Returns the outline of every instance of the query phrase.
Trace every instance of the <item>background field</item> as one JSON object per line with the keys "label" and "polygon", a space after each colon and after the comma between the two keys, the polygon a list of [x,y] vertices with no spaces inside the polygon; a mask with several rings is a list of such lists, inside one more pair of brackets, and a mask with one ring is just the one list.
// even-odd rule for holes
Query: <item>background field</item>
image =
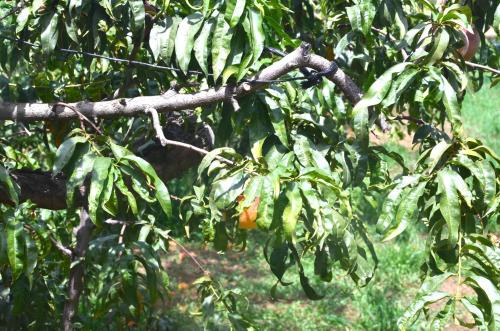
{"label": "background field", "polygon": [[[249,299],[248,308],[249,315],[262,329],[269,330],[395,330],[397,320],[418,289],[419,279],[419,267],[423,261],[424,254],[425,236],[423,229],[414,224],[409,230],[392,242],[386,243],[376,243],[375,247],[379,258],[379,268],[374,278],[368,286],[360,289],[356,288],[351,280],[337,270],[331,283],[315,283],[314,286],[325,295],[325,299],[315,302],[307,300],[301,290],[298,279],[293,271],[287,273],[285,277],[287,281],[294,281],[293,285],[286,287],[279,287],[278,300],[271,300],[269,292],[276,281],[262,255],[264,237],[258,231],[254,231],[246,251],[241,253],[230,252],[226,254],[217,254],[213,249],[190,243],[185,243],[207,267],[213,273],[228,286],[238,288]],[[201,319],[195,315],[196,292],[189,284],[201,274],[179,248],[172,244],[172,253],[166,259],[172,279],[172,295],[165,312],[173,329],[184,330],[196,330],[201,328]],[[463,113],[465,128],[469,135],[479,138],[498,153],[500,152],[500,86],[493,88],[485,87],[477,94],[468,93],[464,103]],[[390,142],[389,147],[404,150],[408,160],[414,160],[411,151],[395,142]],[[307,274],[313,274],[313,267],[310,260],[306,265]],[[414,329],[418,330],[424,328],[423,322],[415,324]],[[375,232],[373,225],[369,230]]]}

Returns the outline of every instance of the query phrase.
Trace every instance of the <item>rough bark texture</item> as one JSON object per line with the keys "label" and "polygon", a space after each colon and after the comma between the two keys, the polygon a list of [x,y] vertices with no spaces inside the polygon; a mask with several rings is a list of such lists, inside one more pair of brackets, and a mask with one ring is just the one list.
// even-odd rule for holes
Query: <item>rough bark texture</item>
{"label": "rough bark texture", "polygon": [[84,282],[84,258],[88,248],[91,235],[94,225],[91,220],[86,209],[82,208],[80,212],[80,223],[78,227],[74,229],[74,231],[76,238],[76,246],[73,252],[72,259],[72,263],[77,262],[70,270],[69,280],[68,297],[64,307],[63,316],[63,327],[64,331],[69,331],[73,330],[73,318],[78,308],[79,298],[83,290]]}
{"label": "rough bark texture", "polygon": [[[133,98],[121,98],[109,101],[93,102],[84,101],[68,104],[70,107],[45,103],[20,103],[0,102],[0,120],[21,120],[26,122],[44,120],[78,118],[78,114],[75,110],[89,118],[98,117],[136,116],[143,113],[147,108],[153,108],[160,112],[176,111],[192,109],[240,97],[252,93],[268,85],[264,83],[257,83],[245,82],[235,86],[224,86],[209,89],[190,94],[176,93],[177,94],[168,93],[156,96],[144,96]],[[328,69],[330,62],[326,59],[316,55],[309,54],[310,48],[309,44],[304,44],[300,47],[247,80],[274,80],[296,69],[309,67],[319,71]],[[355,103],[361,94],[359,89],[344,72],[340,69],[327,78],[335,82],[350,101]]]}

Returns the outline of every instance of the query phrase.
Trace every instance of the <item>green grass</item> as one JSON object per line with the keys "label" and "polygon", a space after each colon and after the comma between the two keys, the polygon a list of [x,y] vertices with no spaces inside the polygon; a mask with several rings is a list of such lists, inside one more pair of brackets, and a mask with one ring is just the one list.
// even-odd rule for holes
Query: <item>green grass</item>
{"label": "green grass", "polygon": [[462,114],[465,128],[468,135],[481,139],[483,143],[492,148],[498,154],[500,154],[500,85],[490,88],[486,82],[482,89],[476,93],[472,93],[468,92],[464,100],[462,110]]}
{"label": "green grass", "polygon": [[[418,268],[423,261],[424,242],[415,229],[411,229],[395,241],[387,243],[376,243],[375,247],[379,258],[379,268],[369,285],[363,288],[357,288],[354,284],[339,268],[335,269],[333,280],[329,284],[311,279],[313,286],[326,297],[322,300],[314,301],[307,300],[300,286],[296,271],[292,269],[285,274],[286,281],[294,282],[291,286],[278,287],[277,301],[270,298],[270,290],[276,281],[263,257],[262,248],[265,239],[256,232],[251,237],[246,251],[239,253],[230,253],[218,256],[209,250],[204,250],[197,246],[192,247],[199,259],[205,262],[208,269],[224,284],[229,287],[237,287],[249,299],[248,314],[261,330],[396,330],[398,319],[416,292],[418,285]],[[176,264],[177,256],[173,255],[168,262],[172,264],[172,278],[175,297],[180,298],[169,312],[175,329],[196,330],[201,328],[202,320],[194,316],[187,320],[186,315],[196,310],[197,304],[193,302],[194,295],[193,290],[181,290],[176,288],[178,283],[194,280],[194,268],[189,260],[183,260],[183,264]],[[313,275],[313,262],[306,259],[304,266],[308,275]]]}

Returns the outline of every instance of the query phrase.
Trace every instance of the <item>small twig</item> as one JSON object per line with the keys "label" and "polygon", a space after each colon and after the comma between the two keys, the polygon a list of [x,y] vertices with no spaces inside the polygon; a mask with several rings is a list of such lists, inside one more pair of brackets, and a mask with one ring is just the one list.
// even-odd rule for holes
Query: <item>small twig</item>
{"label": "small twig", "polygon": [[127,223],[124,223],[121,228],[120,231],[118,240],[118,244],[121,245],[123,243],[124,235],[127,225]]}
{"label": "small twig", "polygon": [[[199,153],[205,155],[209,153],[209,151],[203,149],[189,144],[178,141],[170,140],[165,137],[159,120],[159,116],[157,110],[151,107],[147,107],[145,112],[150,114],[152,118],[152,123],[156,133],[156,137],[159,139],[162,146],[175,146],[180,147],[194,151]],[[236,164],[230,160],[220,156],[216,156],[215,158],[225,163],[231,165]]]}
{"label": "small twig", "polygon": [[495,74],[500,75],[500,70],[492,68],[488,66],[475,63],[468,61],[464,61],[466,65],[467,65],[474,68],[478,68],[495,73]]}
{"label": "small twig", "polygon": [[[124,240],[124,235],[127,227],[127,223],[125,222],[124,222],[121,227],[118,239],[118,245],[122,245]],[[123,254],[123,250],[119,251],[117,258],[121,258],[122,254]]]}
{"label": "small twig", "polygon": [[172,237],[169,234],[168,236],[169,240],[171,240],[183,250],[191,259],[205,275],[209,275],[211,273],[205,269],[202,265],[190,251],[185,248],[185,247]]}
{"label": "small twig", "polygon": [[55,247],[59,250],[65,255],[72,258],[73,254],[72,250],[66,247],[60,242],[51,236],[49,236],[49,238]]}
{"label": "small twig", "polygon": [[426,122],[421,119],[416,118],[408,115],[399,115],[392,119],[401,122],[404,120],[406,120],[414,123],[420,126],[428,124]]}
{"label": "small twig", "polygon": [[24,0],[22,0],[6,14],[0,18],[0,22],[1,21],[13,14],[17,12],[24,7]]}
{"label": "small twig", "polygon": [[158,112],[152,107],[148,107],[144,110],[146,114],[150,114],[152,119],[152,124],[156,134],[156,138],[160,141],[160,143],[163,147],[167,145],[168,141],[165,136],[163,132],[159,118]]}
{"label": "small twig", "polygon": [[[209,153],[209,151],[207,151],[201,148],[185,143],[178,141],[171,140],[167,140],[167,145],[174,146],[176,146],[188,149],[199,153],[205,155]],[[215,158],[220,161],[225,163],[229,165],[233,165],[236,164],[232,161],[228,159],[218,155]]]}
{"label": "small twig", "polygon": [[[73,256],[73,252],[69,248],[65,247],[62,243],[56,240],[53,236],[49,234],[48,239],[52,242],[55,247],[65,255],[69,257],[71,257]],[[28,224],[24,224],[24,227],[29,231],[34,234],[36,234],[36,232],[33,227],[32,227]]]}
{"label": "small twig", "polygon": [[233,97],[231,97],[231,106],[233,106],[233,109],[235,113],[239,112],[241,108],[239,102],[238,104],[238,100],[237,100]]}
{"label": "small twig", "polygon": [[171,194],[170,195],[171,200],[178,201],[182,201],[182,198],[179,197]]}
{"label": "small twig", "polygon": [[126,225],[130,223],[125,221],[112,219],[108,219],[103,222],[110,225]]}
{"label": "small twig", "polygon": [[21,122],[18,123],[26,134],[26,135],[31,136],[32,134],[25,125]]}
{"label": "small twig", "polygon": [[228,99],[234,111],[234,112],[238,112],[241,108],[238,102],[235,97],[234,92],[234,87],[228,89]]}
{"label": "small twig", "polygon": [[61,102],[57,102],[53,104],[54,109],[53,107],[54,111],[58,106],[66,107],[70,109],[77,114],[80,120],[80,125],[83,131],[85,131],[85,126],[84,128],[83,121],[84,121],[88,123],[93,127],[95,131],[101,135],[103,134],[101,130],[90,120],[72,105],[65,103]]}

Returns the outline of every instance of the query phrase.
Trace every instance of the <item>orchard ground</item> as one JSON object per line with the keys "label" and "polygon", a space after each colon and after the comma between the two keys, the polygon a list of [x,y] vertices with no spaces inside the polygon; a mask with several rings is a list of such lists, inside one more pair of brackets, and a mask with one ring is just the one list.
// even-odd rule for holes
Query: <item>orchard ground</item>
{"label": "orchard ground", "polygon": [[[359,289],[355,287],[352,281],[339,270],[335,272],[331,283],[316,282],[314,286],[326,297],[321,301],[311,301],[306,298],[300,286],[297,273],[290,271],[285,274],[285,280],[294,283],[288,287],[278,286],[277,301],[270,298],[270,290],[276,280],[270,271],[262,252],[265,241],[264,234],[253,230],[245,252],[229,252],[219,255],[213,248],[187,242],[183,243],[207,269],[228,287],[240,289],[242,294],[248,298],[248,314],[259,328],[266,330],[386,330],[397,330],[397,321],[417,291],[419,282],[419,267],[423,261],[424,255],[425,236],[422,225],[414,225],[393,242],[383,243],[378,242],[375,246],[379,261],[379,266],[375,276],[366,288]],[[174,330],[197,330],[202,328],[202,319],[196,316],[196,288],[190,284],[201,275],[200,271],[186,254],[172,242],[171,252],[164,261],[171,276],[171,294],[164,310]],[[462,108],[465,128],[469,135],[480,139],[500,155],[500,85],[492,88],[486,87],[476,94],[468,93]],[[388,140],[389,148],[404,152],[405,158],[410,161],[416,161],[411,148],[411,138],[404,138],[399,144],[399,139]],[[453,292],[456,288],[456,283],[451,279],[443,285],[442,290]],[[310,259],[305,265],[307,274],[314,274],[313,264]],[[414,331],[426,328],[422,319],[413,326]],[[458,326],[448,326],[447,330],[466,330]],[[375,226],[369,225],[370,232],[377,238]],[[182,190],[182,181],[178,181],[175,189]]]}

